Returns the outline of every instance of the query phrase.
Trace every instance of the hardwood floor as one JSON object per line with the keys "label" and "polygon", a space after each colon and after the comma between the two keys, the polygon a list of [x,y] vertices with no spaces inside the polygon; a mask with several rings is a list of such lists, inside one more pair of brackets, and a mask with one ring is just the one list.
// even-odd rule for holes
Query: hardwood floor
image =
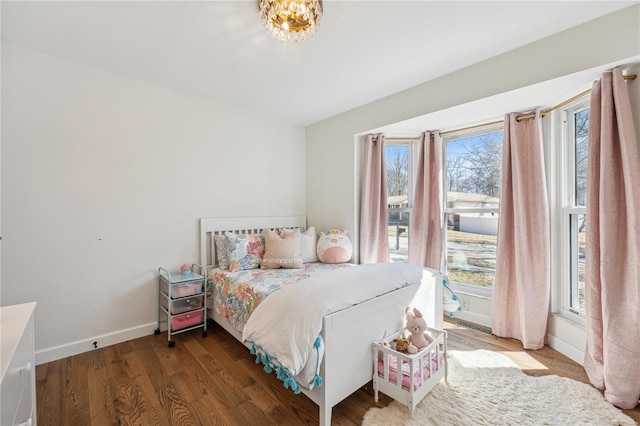
{"label": "hardwood floor", "polygon": [[[166,334],[152,335],[37,366],[36,375],[38,425],[146,425],[318,425],[318,407],[303,395],[295,395],[271,374],[266,374],[247,349],[212,322],[207,338],[202,338],[199,330],[174,336],[175,348],[167,348]],[[485,349],[498,351],[512,358],[527,374],[536,375],[556,374],[584,382],[589,382],[581,366],[548,347],[535,351],[524,350],[518,341],[500,338],[457,326],[455,319],[444,322],[449,334],[449,349],[466,350]],[[371,388],[369,384],[333,408],[333,425],[359,425],[364,414],[370,407],[387,405],[391,399],[381,394],[379,403],[374,403]],[[623,411],[640,423],[640,408]]]}

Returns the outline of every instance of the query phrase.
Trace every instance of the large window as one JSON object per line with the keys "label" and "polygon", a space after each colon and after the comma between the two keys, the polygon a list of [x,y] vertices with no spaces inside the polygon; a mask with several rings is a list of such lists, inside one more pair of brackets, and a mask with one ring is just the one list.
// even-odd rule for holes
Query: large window
{"label": "large window", "polygon": [[401,141],[399,142],[388,142],[385,149],[388,219],[388,233],[391,262],[408,262],[408,241],[413,189],[413,144],[409,141]]}
{"label": "large window", "polygon": [[[456,290],[482,297],[491,297],[495,278],[502,161],[502,125],[480,131],[450,133],[444,137],[445,173],[444,235],[445,271],[449,281]],[[550,199],[552,256],[553,310],[579,322],[585,319],[585,301],[586,224],[588,219],[586,209],[587,158],[589,117],[589,100],[587,96],[554,111],[544,123],[549,134],[548,142],[545,146]],[[386,166],[388,217],[388,236],[392,261],[407,261],[410,219],[413,205],[414,154],[417,144],[412,141],[392,141],[385,146]]]}
{"label": "large window", "polygon": [[488,296],[495,277],[498,212],[499,207],[501,176],[502,142],[502,131],[497,127],[480,133],[457,135],[453,134],[445,139],[446,149],[446,174],[445,178],[446,192],[445,217],[446,235],[446,273],[451,284],[464,287],[469,292]]}
{"label": "large window", "polygon": [[562,282],[567,283],[563,290],[563,310],[572,314],[585,315],[585,271],[586,203],[587,158],[589,111],[588,100],[584,100],[563,111],[563,159],[562,163],[563,173],[563,233],[563,277]]}
{"label": "large window", "polygon": [[[469,286],[466,291],[488,296],[495,277],[497,230],[501,177],[502,145],[501,127],[474,133],[452,134],[445,139],[446,171],[445,181],[446,189],[445,216],[446,272],[451,283],[458,286]],[[388,219],[388,235],[391,261],[406,262],[408,258],[409,230],[413,204],[414,157],[415,143],[410,141],[388,141],[385,149]]]}

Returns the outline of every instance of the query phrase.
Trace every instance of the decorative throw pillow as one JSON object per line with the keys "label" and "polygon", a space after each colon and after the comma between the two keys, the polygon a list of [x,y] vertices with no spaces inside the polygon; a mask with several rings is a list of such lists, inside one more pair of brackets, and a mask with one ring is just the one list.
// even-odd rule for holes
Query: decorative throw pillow
{"label": "decorative throw pillow", "polygon": [[241,270],[254,269],[260,267],[261,259],[264,254],[265,247],[264,242],[264,236],[261,234],[238,234],[228,233],[225,235],[228,240],[228,244],[227,255],[229,263],[229,271],[233,272]]}
{"label": "decorative throw pillow", "polygon": [[214,238],[216,249],[216,255],[218,263],[218,267],[225,270],[229,268],[229,262],[227,254],[229,243],[229,241],[226,235],[219,235],[215,234]]}
{"label": "decorative throw pillow", "polygon": [[333,229],[327,232],[329,233],[320,232],[317,247],[317,255],[319,260],[324,263],[344,263],[350,260],[352,256],[352,245],[346,230],[342,232],[338,230]]}
{"label": "decorative throw pillow", "polygon": [[[318,260],[316,251],[317,245],[317,235],[315,227],[311,226],[305,231],[300,233],[301,243],[300,252],[300,256],[304,263],[317,262]],[[281,235],[286,235],[295,231],[292,229],[283,229]]]}
{"label": "decorative throw pillow", "polygon": [[300,231],[297,229],[281,237],[271,230],[265,230],[264,234],[265,238],[265,253],[261,265],[262,268],[278,269],[279,268],[304,268],[302,259],[300,256]]}

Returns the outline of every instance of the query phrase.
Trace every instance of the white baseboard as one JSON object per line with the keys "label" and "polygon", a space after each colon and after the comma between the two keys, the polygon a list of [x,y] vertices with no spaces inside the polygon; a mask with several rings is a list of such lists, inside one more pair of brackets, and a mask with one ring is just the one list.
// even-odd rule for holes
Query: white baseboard
{"label": "white baseboard", "polygon": [[[146,336],[152,334],[157,327],[157,322],[147,324],[101,335],[63,345],[48,348],[36,351],[35,356],[36,365],[42,364],[89,351],[95,349],[94,342],[96,342],[99,348]],[[548,345],[554,349],[568,357],[578,364],[583,365],[584,357],[584,352],[565,342],[552,335],[548,335]],[[455,318],[468,321],[491,328],[491,321],[490,317],[467,311],[460,311],[455,313]]]}
{"label": "white baseboard", "polygon": [[96,349],[94,342],[97,344],[97,348],[100,348],[153,334],[157,326],[157,322],[147,324],[117,331],[58,346],[43,349],[35,351],[35,359],[36,365],[42,364]]}
{"label": "white baseboard", "polygon": [[584,365],[584,352],[552,335],[548,334],[547,337],[548,346],[552,348],[561,353],[580,365]]}

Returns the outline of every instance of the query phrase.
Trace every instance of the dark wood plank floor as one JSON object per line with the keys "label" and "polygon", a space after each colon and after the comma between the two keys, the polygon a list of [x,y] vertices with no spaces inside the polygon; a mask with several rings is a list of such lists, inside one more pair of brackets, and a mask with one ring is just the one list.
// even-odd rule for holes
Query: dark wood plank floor
{"label": "dark wood plank floor", "polygon": [[[264,373],[246,347],[239,343],[215,324],[211,324],[207,338],[202,338],[199,330],[174,336],[176,347],[167,348],[166,334],[148,336],[37,366],[36,377],[38,424],[42,426],[117,425],[318,425],[318,410],[316,405],[303,395],[295,395],[271,374]],[[449,348],[464,350],[485,349],[499,351],[512,358],[527,374],[536,375],[554,374],[588,382],[582,367],[549,347],[536,351],[524,351],[519,341],[500,338],[457,326],[455,320],[444,322],[449,332]],[[382,394],[378,403],[374,403],[371,388],[369,384],[333,408],[333,425],[359,425],[364,414],[370,407],[387,405],[391,400]],[[625,410],[626,414],[640,422],[640,406],[633,410]]]}

